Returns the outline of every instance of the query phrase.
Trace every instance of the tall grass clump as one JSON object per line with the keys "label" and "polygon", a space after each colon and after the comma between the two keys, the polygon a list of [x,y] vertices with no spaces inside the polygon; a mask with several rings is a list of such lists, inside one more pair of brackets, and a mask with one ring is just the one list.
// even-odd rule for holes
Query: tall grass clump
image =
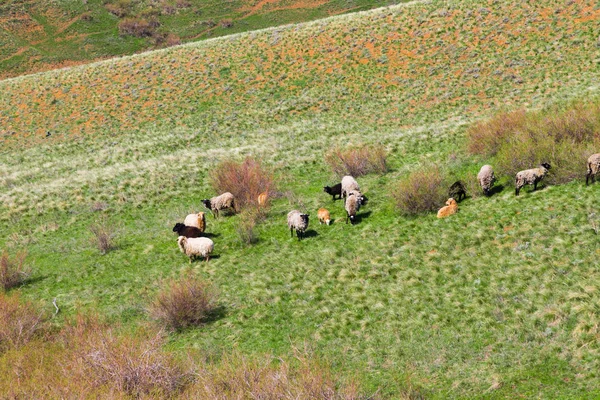
{"label": "tall grass clump", "polygon": [[160,292],[150,306],[150,315],[162,324],[168,329],[181,330],[194,326],[200,325],[207,320],[216,307],[217,297],[216,291],[211,285],[195,276],[190,276],[179,279],[167,281],[163,286],[166,288]]}
{"label": "tall grass clump", "polygon": [[400,181],[392,191],[392,195],[400,212],[405,215],[411,216],[434,211],[442,207],[447,199],[447,185],[441,171],[436,165],[432,167],[419,169]]}
{"label": "tall grass clump", "polygon": [[248,157],[242,162],[227,160],[222,162],[213,169],[210,175],[210,184],[217,193],[231,192],[235,197],[237,206],[242,209],[250,205],[256,205],[259,194],[265,192],[269,192],[275,189],[273,172],[267,168],[258,160],[252,157]]}
{"label": "tall grass clump", "polygon": [[250,207],[243,211],[240,215],[235,228],[240,242],[244,245],[250,245],[258,242],[258,236],[256,230],[256,225],[265,218],[265,210],[254,207]]}
{"label": "tall grass clump", "polygon": [[387,162],[387,153],[382,145],[365,145],[346,149],[336,148],[325,155],[325,161],[330,167],[334,174],[340,177],[347,175],[356,177],[372,173],[384,173],[388,171]]}
{"label": "tall grass clump", "polygon": [[114,328],[100,322],[96,319],[80,317],[77,324],[66,329],[64,333],[72,354],[70,358],[71,378],[85,381],[92,388],[110,388],[136,398],[147,396],[155,398],[170,398],[182,390],[189,381],[189,375],[173,356],[161,349],[165,343],[165,336],[160,332],[138,332],[134,335],[121,334]]}
{"label": "tall grass clump", "polygon": [[337,379],[328,366],[309,354],[296,352],[295,357],[295,362],[291,363],[285,360],[276,360],[272,357],[249,358],[239,354],[226,355],[220,364],[215,367],[204,365],[198,367],[196,382],[185,393],[195,398],[214,399],[328,399],[350,400],[369,398],[375,399],[378,397],[361,395],[355,382],[343,383]]}
{"label": "tall grass clump", "polygon": [[543,162],[548,162],[553,166],[546,180],[550,183],[565,183],[585,175],[587,157],[591,154],[597,152],[600,147],[600,101],[586,102],[580,100],[561,107],[556,106],[547,110],[526,112],[522,110],[500,114],[489,120],[475,124],[467,132],[469,153],[493,158],[495,169],[499,174],[512,177],[520,170],[536,167]]}
{"label": "tall grass clump", "polygon": [[26,266],[25,262],[27,254],[26,251],[20,251],[11,257],[7,250],[4,250],[0,256],[0,285],[4,291],[6,291],[23,283],[30,273],[30,269]]}
{"label": "tall grass clump", "polygon": [[34,338],[43,326],[45,320],[45,316],[44,312],[37,309],[32,303],[26,302],[22,302],[17,295],[8,296],[4,295],[0,295],[0,353],[9,349],[19,348]]}
{"label": "tall grass clump", "polygon": [[105,218],[101,218],[95,223],[90,226],[90,230],[93,235],[92,242],[96,248],[100,251],[101,254],[105,254],[109,251],[115,247],[114,241],[116,234],[114,226],[109,223]]}

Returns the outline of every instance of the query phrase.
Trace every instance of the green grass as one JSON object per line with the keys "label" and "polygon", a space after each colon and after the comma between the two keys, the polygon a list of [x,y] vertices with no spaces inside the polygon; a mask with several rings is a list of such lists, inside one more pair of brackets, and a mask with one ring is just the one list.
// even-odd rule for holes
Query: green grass
{"label": "green grass", "polygon": [[[469,122],[492,115],[506,101],[509,107],[536,107],[574,97],[597,96],[597,73],[580,64],[597,50],[589,25],[572,22],[581,5],[556,15],[554,35],[562,37],[561,27],[568,26],[585,39],[578,50],[566,46],[573,37],[561,38],[562,59],[545,50],[544,31],[519,47],[490,47],[489,43],[473,44],[467,60],[454,60],[451,45],[438,47],[433,39],[421,41],[411,33],[421,19],[435,21],[425,33],[468,32],[482,24],[467,11],[482,9],[480,2],[434,3],[395,7],[311,23],[230,37],[98,64],[0,82],[4,146],[0,152],[0,247],[27,248],[34,276],[19,291],[25,298],[39,301],[52,313],[54,297],[61,309],[56,324],[77,313],[95,310],[110,319],[132,326],[146,322],[145,307],[159,290],[160,279],[185,273],[189,266],[170,229],[189,212],[202,210],[199,200],[215,194],[209,190],[208,171],[225,158],[255,155],[276,171],[281,189],[294,195],[274,200],[266,221],[258,226],[259,242],[251,247],[240,244],[235,228],[239,216],[209,219],[207,230],[214,234],[216,259],[192,264],[192,268],[219,288],[223,316],[206,326],[170,336],[169,348],[178,352],[195,347],[217,358],[234,347],[247,354],[289,355],[292,348],[308,343],[344,377],[359,371],[366,388],[394,399],[409,388],[429,398],[598,397],[599,249],[590,214],[596,211],[600,185],[585,187],[581,180],[514,196],[511,181],[501,181],[506,189],[490,198],[472,197],[461,203],[459,213],[441,221],[431,214],[413,218],[401,217],[390,195],[398,180],[423,165],[436,163],[454,176],[472,180],[484,160],[466,156],[464,131]],[[381,142],[389,152],[390,173],[358,178],[369,200],[357,225],[345,225],[342,201],[333,202],[321,187],[336,182],[323,158],[333,146]],[[359,64],[354,45],[364,38],[389,35],[407,26],[390,49],[422,50],[436,56],[441,70],[427,78],[418,74],[433,67],[424,59],[388,56],[389,62]],[[93,245],[89,228],[104,215],[117,231],[116,248],[102,256]],[[304,208],[311,213],[310,236],[302,242],[290,237],[285,216],[293,208]],[[514,14],[516,2],[487,4],[496,22]],[[285,51],[302,42],[322,55],[286,58]],[[331,227],[318,225],[316,209],[327,206],[335,220]],[[499,68],[506,77],[516,71],[525,80],[519,84],[493,74]],[[403,79],[402,84],[377,89],[387,81],[386,72]],[[80,129],[95,114],[106,116],[106,121]],[[442,19],[444,6],[459,13],[457,18]],[[527,10],[542,15],[558,2]],[[263,85],[247,79],[260,73],[269,77]],[[329,66],[344,68],[345,72],[322,76]],[[444,87],[455,95],[442,102],[438,95]],[[92,211],[95,202],[106,202],[107,211]],[[478,79],[465,71],[481,63]],[[499,31],[490,21],[481,34]],[[263,46],[276,40],[279,46],[266,52]],[[51,139],[38,136],[47,129],[54,131]]]}

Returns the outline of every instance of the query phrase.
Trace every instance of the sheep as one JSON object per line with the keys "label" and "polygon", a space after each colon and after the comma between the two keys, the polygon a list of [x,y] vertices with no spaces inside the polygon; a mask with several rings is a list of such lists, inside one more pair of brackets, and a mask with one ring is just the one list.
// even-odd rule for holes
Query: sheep
{"label": "sheep", "polygon": [[206,228],[206,219],[205,214],[204,212],[200,212],[196,214],[188,214],[184,220],[183,224],[190,227],[194,227],[198,228],[202,232],[204,232]]}
{"label": "sheep", "polygon": [[455,199],[454,198],[450,198],[445,202],[446,206],[441,208],[438,212],[437,214],[437,218],[444,218],[456,213],[458,210],[458,205]]}
{"label": "sheep", "polygon": [[347,197],[347,196],[349,192],[355,190],[360,191],[360,188],[356,180],[351,176],[345,176],[342,178],[341,185],[341,197],[343,198]]}
{"label": "sheep", "polygon": [[189,238],[194,238],[201,237],[203,232],[199,228],[191,226],[187,226],[184,224],[180,223],[176,223],[174,227],[173,228],[173,232],[175,232],[180,236],[186,237]]}
{"label": "sheep", "polygon": [[332,186],[333,187],[327,186],[323,187],[324,192],[328,193],[328,194],[332,195],[332,200],[335,201],[336,199],[336,195],[338,196],[338,200],[342,198],[341,193],[342,185],[343,184],[339,183]]}
{"label": "sheep", "polygon": [[357,198],[360,206],[366,205],[368,198],[358,190],[352,190],[346,194],[349,196],[354,194]]}
{"label": "sheep", "polygon": [[181,251],[189,257],[190,263],[192,262],[192,258],[199,256],[204,257],[207,262],[209,261],[210,255],[214,249],[214,242],[210,239],[205,237],[195,238],[187,238],[183,236],[178,236],[178,244]]}
{"label": "sheep", "polygon": [[293,232],[295,228],[297,234],[298,240],[302,239],[307,228],[309,223],[309,215],[301,213],[297,210],[293,210],[288,213],[287,218],[287,223],[291,233],[291,237],[293,237]]}
{"label": "sheep", "polygon": [[466,197],[466,190],[463,182],[459,180],[452,184],[450,188],[449,189],[449,197],[454,198],[456,198],[458,202],[459,202]]}
{"label": "sheep", "polygon": [[261,207],[265,205],[268,199],[268,192],[266,191],[262,193],[257,197],[257,203],[259,207]]}
{"label": "sheep", "polygon": [[205,207],[211,210],[215,218],[217,218],[220,210],[231,208],[236,212],[236,205],[234,196],[230,192],[226,192],[218,196],[208,199],[201,200]]}
{"label": "sheep", "polygon": [[534,192],[537,188],[537,184],[545,177],[551,167],[549,163],[543,163],[537,168],[520,171],[516,174],[515,185],[515,195],[518,196],[521,188],[527,184],[534,184]]}
{"label": "sheep", "polygon": [[590,177],[593,184],[595,181],[595,177],[600,171],[600,153],[597,153],[590,156],[587,161],[587,166],[586,185],[587,187]]}
{"label": "sheep", "polygon": [[328,210],[324,208],[320,208],[319,210],[318,208],[318,219],[320,224],[323,224],[330,225],[331,221],[330,214]]}
{"label": "sheep", "polygon": [[351,191],[346,199],[344,206],[347,213],[346,224],[348,223],[348,220],[350,220],[351,224],[354,224],[356,214],[359,210],[361,205],[361,201],[357,191]]}
{"label": "sheep", "polygon": [[489,196],[491,188],[496,180],[494,174],[493,169],[491,165],[483,165],[477,175],[477,179],[485,195]]}

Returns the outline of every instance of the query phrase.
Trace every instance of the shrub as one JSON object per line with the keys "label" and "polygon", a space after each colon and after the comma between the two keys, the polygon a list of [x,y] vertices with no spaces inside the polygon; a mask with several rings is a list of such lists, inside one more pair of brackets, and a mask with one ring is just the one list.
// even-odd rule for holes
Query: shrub
{"label": "shrub", "polygon": [[388,155],[382,145],[367,145],[348,149],[344,149],[336,148],[325,155],[325,160],[335,174],[340,177],[347,175],[351,175],[355,177],[361,176],[370,173],[385,173],[388,169],[386,160]]}
{"label": "shrub", "polygon": [[165,340],[164,335],[160,332],[138,332],[134,335],[119,334],[113,327],[100,323],[97,319],[80,317],[76,325],[65,330],[65,339],[73,354],[70,358],[71,378],[77,380],[85,380],[93,389],[107,386],[137,398],[143,395],[149,395],[154,398],[162,398],[171,397],[189,382],[189,376],[172,356],[162,350]]}
{"label": "shrub", "polygon": [[126,18],[119,22],[118,27],[120,35],[129,35],[141,38],[144,37],[152,37],[155,33],[155,29],[159,26],[158,22],[154,20],[150,20],[143,18]]}
{"label": "shrub", "polygon": [[97,223],[90,225],[90,230],[94,236],[93,235],[92,241],[97,248],[101,254],[106,254],[110,250],[114,248],[115,229],[106,219],[102,218]]}
{"label": "shrub", "polygon": [[17,252],[12,258],[5,249],[0,257],[0,284],[4,291],[6,291],[19,285],[30,275],[30,269],[25,264],[26,255],[27,255],[26,251]]}
{"label": "shrub", "polygon": [[166,289],[159,293],[156,299],[150,306],[150,313],[152,317],[169,328],[177,330],[181,330],[193,326],[197,326],[205,322],[215,308],[216,304],[216,292],[210,285],[194,276],[169,281],[164,285]]}
{"label": "shrub", "polygon": [[535,167],[544,162],[548,162],[553,166],[546,180],[550,183],[564,183],[585,175],[587,157],[600,147],[600,101],[590,103],[579,101],[570,104],[563,108],[555,107],[547,110],[527,112],[521,110],[509,113],[502,113],[487,121],[476,124],[467,131],[468,149],[471,153],[495,157],[494,162],[497,173],[513,178],[518,171]]}
{"label": "shrub", "polygon": [[250,205],[256,205],[258,196],[263,192],[269,192],[274,189],[274,178],[273,173],[262,165],[261,162],[251,157],[247,157],[242,163],[230,160],[222,162],[213,169],[210,175],[210,184],[217,193],[231,192],[235,196],[237,207],[242,209]]}
{"label": "shrub", "polygon": [[223,28],[229,28],[233,27],[233,20],[231,19],[223,19],[222,21],[221,19],[220,26]]}
{"label": "shrub", "polygon": [[118,0],[110,3],[105,4],[106,10],[119,18],[122,18],[129,14],[131,7],[131,0]]}
{"label": "shrub", "polygon": [[45,319],[44,313],[38,310],[32,303],[26,302],[21,302],[17,295],[10,296],[0,295],[0,352],[13,348],[18,348],[31,340],[42,327]]}
{"label": "shrub", "polygon": [[415,215],[428,212],[436,211],[444,204],[447,199],[449,186],[446,182],[439,168],[434,166],[429,168],[424,168],[412,173],[407,177],[401,180],[392,192],[398,208],[403,215]]}

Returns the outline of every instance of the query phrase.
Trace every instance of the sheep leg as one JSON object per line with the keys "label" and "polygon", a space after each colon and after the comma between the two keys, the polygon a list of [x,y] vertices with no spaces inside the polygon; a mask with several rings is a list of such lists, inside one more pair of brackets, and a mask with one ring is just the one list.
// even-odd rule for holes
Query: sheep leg
{"label": "sheep leg", "polygon": [[291,237],[293,238],[293,228],[290,228]]}
{"label": "sheep leg", "polygon": [[208,262],[210,258],[210,257],[208,254],[205,258],[205,261]]}
{"label": "sheep leg", "polygon": [[520,189],[521,188],[517,187],[515,189],[515,195],[518,196],[519,194]]}

